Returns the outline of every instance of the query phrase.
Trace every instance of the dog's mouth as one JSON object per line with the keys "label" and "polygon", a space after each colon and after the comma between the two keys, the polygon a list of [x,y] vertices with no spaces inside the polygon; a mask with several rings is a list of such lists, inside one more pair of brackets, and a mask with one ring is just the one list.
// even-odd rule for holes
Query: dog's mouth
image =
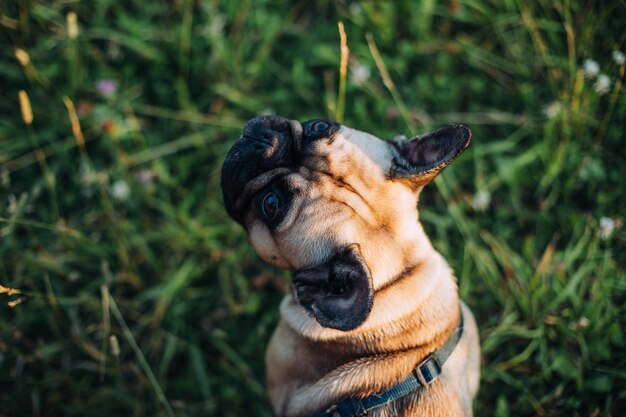
{"label": "dog's mouth", "polygon": [[370,274],[369,270],[361,257],[358,245],[350,245],[337,253],[330,261],[309,269],[296,272],[293,280],[295,297],[306,312],[323,326],[344,331],[353,330],[362,324],[368,316],[371,310],[373,302],[373,292]]}

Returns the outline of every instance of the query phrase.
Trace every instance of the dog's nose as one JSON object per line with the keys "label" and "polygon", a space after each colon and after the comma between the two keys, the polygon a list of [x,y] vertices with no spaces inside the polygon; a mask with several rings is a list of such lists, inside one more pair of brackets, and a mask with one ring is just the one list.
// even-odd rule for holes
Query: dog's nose
{"label": "dog's nose", "polygon": [[246,125],[243,132],[243,138],[257,142],[267,146],[276,146],[282,143],[295,141],[302,129],[299,123],[279,116],[259,116],[250,120]]}

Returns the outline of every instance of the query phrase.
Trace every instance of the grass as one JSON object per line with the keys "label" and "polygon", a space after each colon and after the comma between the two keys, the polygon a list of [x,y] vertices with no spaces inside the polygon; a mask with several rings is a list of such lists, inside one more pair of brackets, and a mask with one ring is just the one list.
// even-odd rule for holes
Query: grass
{"label": "grass", "polygon": [[[0,258],[0,390],[0,416],[149,416],[271,416],[264,392],[262,354],[278,318],[278,302],[288,287],[289,275],[262,264],[222,207],[219,186],[220,162],[248,119],[259,113],[275,113],[301,119],[316,117],[343,118],[346,124],[384,137],[421,132],[454,121],[471,125],[475,139],[470,149],[423,193],[420,213],[430,237],[458,274],[461,294],[477,315],[482,339],[482,382],[474,413],[480,416],[622,416],[626,411],[626,364],[624,328],[626,313],[626,230],[623,226],[626,165],[623,138],[626,104],[622,86],[625,69],[611,54],[625,48],[626,5],[621,1],[476,0],[369,2],[319,1],[138,1],[8,0],[0,9]],[[610,83],[604,92],[597,76],[585,77],[586,59],[595,60]],[[346,80],[341,69],[339,21],[343,22],[349,55]]]}

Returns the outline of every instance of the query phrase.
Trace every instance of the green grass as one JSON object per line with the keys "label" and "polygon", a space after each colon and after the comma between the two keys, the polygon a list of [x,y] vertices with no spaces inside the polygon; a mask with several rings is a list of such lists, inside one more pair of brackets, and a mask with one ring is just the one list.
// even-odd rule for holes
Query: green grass
{"label": "green grass", "polygon": [[[623,1],[476,0],[369,2],[319,1],[138,1],[7,0],[0,7],[0,285],[21,290],[22,294],[0,294],[0,416],[270,416],[263,380],[263,351],[278,318],[278,303],[289,282],[289,275],[262,264],[248,244],[242,230],[224,214],[219,187],[220,162],[249,117],[270,112],[294,118],[343,117],[346,124],[385,137],[417,133],[451,122],[464,122],[475,130],[470,149],[423,192],[420,214],[431,239],[457,272],[462,295],[474,311],[480,325],[483,363],[481,389],[475,405],[476,416],[621,416],[626,414],[626,273],[626,236],[624,203],[626,102],[622,86],[625,67],[612,59],[613,50],[625,51],[626,6]],[[609,91],[600,95],[583,72],[584,60],[593,58],[610,81]],[[338,20],[344,22],[350,54],[347,83],[340,88]],[[28,95],[35,120],[25,125],[17,96],[21,89]],[[99,80],[114,80],[116,91],[108,95],[97,90]],[[612,219],[616,225],[610,236],[601,236],[601,218]],[[69,12],[76,12],[79,33],[68,32]],[[81,134],[72,130],[72,104],[76,110]],[[382,64],[390,77],[383,81]]]}

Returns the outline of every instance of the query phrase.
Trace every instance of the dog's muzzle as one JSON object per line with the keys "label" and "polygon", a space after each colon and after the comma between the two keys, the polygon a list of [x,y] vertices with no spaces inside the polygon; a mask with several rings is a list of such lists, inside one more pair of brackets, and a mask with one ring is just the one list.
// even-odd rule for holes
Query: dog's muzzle
{"label": "dog's muzzle", "polygon": [[245,126],[241,137],[233,146],[226,156],[222,169],[221,186],[223,193],[225,206],[229,215],[244,226],[245,207],[237,206],[237,201],[242,195],[244,189],[249,182],[260,175],[277,168],[291,166],[294,162],[295,154],[300,144],[302,136],[302,126],[299,122],[276,116],[259,116],[250,120]]}
{"label": "dog's muzzle", "polygon": [[371,274],[365,262],[362,258],[358,245],[353,244],[339,251],[333,258],[326,262],[309,269],[297,271],[293,276],[294,292],[296,299],[306,312],[322,326],[344,331],[353,330],[362,324],[367,318],[373,306],[373,291]]}

